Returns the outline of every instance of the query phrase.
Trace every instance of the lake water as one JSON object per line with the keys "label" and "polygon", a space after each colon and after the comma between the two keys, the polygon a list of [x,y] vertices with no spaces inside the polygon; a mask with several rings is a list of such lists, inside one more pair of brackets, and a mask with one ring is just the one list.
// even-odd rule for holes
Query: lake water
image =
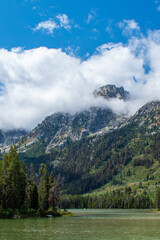
{"label": "lake water", "polygon": [[15,219],[6,219],[0,220],[0,240],[160,240],[160,213],[154,213],[149,210],[86,210],[71,210],[75,215],[75,217],[46,218]]}

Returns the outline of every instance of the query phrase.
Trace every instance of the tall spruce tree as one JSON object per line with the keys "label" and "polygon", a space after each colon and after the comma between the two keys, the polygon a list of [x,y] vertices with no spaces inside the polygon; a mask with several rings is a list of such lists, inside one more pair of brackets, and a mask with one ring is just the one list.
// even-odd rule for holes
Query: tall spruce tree
{"label": "tall spruce tree", "polygon": [[33,165],[34,164],[31,164],[29,170],[29,177],[28,181],[27,194],[27,200],[28,208],[31,208],[37,210],[39,205],[38,202],[38,190],[37,186],[35,182],[35,171]]}
{"label": "tall spruce tree", "polygon": [[160,188],[159,186],[156,190],[156,206],[159,211],[160,209]]}
{"label": "tall spruce tree", "polygon": [[16,146],[12,146],[10,149],[8,154],[5,154],[2,161],[0,161],[0,215],[2,209],[6,209],[9,208],[18,210],[23,211],[29,209],[34,209],[36,210],[40,207],[44,211],[48,210],[49,206],[55,209],[58,203],[59,197],[59,193],[58,182],[54,178],[53,171],[49,177],[47,168],[46,164],[41,164],[39,170],[39,177],[35,178],[35,173],[34,168],[32,163],[29,170],[29,174],[27,174],[27,169],[25,163],[21,163],[17,151]]}
{"label": "tall spruce tree", "polygon": [[28,182],[27,177],[27,169],[25,164],[24,161],[21,165],[21,172],[20,170],[21,178],[21,185],[20,183],[21,187],[21,193],[20,195],[21,201],[20,205],[26,208],[27,206],[27,184],[28,184],[27,180]]}
{"label": "tall spruce tree", "polygon": [[4,166],[8,168],[4,168],[5,180],[5,186],[6,188],[4,193],[6,198],[5,197],[6,203],[6,207],[11,208],[19,208],[21,204],[21,165],[19,157],[17,153],[17,151],[16,146],[12,146],[9,151],[9,153],[4,159],[5,162],[5,159],[8,166]]}
{"label": "tall spruce tree", "polygon": [[41,177],[40,176],[39,192],[39,204],[42,209],[47,210],[49,206],[49,181],[48,170],[46,164],[41,163],[43,164],[40,165],[39,172],[39,173]]}
{"label": "tall spruce tree", "polygon": [[52,171],[49,178],[49,188],[50,186],[49,193],[49,204],[51,208],[52,206],[53,211],[55,211],[57,206],[58,206],[60,197],[59,182],[55,180],[53,173]]}

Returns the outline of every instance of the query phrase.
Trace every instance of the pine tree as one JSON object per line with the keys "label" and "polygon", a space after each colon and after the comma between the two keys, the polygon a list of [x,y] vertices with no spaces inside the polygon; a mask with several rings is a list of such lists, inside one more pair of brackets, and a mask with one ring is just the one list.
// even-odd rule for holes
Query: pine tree
{"label": "pine tree", "polygon": [[156,191],[156,206],[159,211],[160,209],[160,187],[158,187]]}
{"label": "pine tree", "polygon": [[49,206],[49,181],[48,170],[46,164],[43,164],[43,162],[40,166],[39,170],[39,174],[41,175],[40,179],[39,190],[39,204],[41,208],[42,206],[42,209],[47,210]]}
{"label": "pine tree", "polygon": [[21,190],[20,188],[21,192],[20,197],[21,198],[21,202],[20,204],[25,207],[27,207],[27,169],[25,164],[24,161],[21,165],[21,182],[20,186],[21,184]]}
{"label": "pine tree", "polygon": [[21,204],[21,166],[20,159],[19,159],[17,151],[16,146],[14,146],[10,148],[9,153],[4,159],[8,165],[8,168],[4,168],[5,180],[5,192],[4,192],[6,203],[6,207],[11,208],[19,208]]}
{"label": "pine tree", "polygon": [[27,194],[27,204],[28,208],[31,208],[37,210],[39,205],[38,202],[38,190],[37,186],[35,182],[35,171],[33,165],[34,164],[31,164],[29,170],[29,177],[28,181]]}
{"label": "pine tree", "polygon": [[60,198],[59,183],[59,182],[55,180],[53,173],[52,171],[49,178],[49,183],[50,187],[49,192],[49,203],[51,208],[52,206],[53,211],[55,211],[57,206],[58,206],[58,205]]}

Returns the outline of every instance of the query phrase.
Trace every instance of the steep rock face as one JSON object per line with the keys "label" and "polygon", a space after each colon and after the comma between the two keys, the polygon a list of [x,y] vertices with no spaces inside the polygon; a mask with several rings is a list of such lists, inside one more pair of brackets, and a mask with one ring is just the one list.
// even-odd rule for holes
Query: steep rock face
{"label": "steep rock face", "polygon": [[27,135],[27,131],[23,129],[16,129],[12,130],[0,130],[0,148],[2,148],[6,149],[10,147],[10,145],[12,145],[16,143],[17,143],[17,142],[20,138],[21,137],[25,135],[26,133]]}
{"label": "steep rock face", "polygon": [[101,87],[98,89],[94,91],[94,95],[95,97],[99,97],[99,96],[104,98],[108,100],[108,99],[115,98],[121,99],[124,100],[128,100],[129,98],[129,92],[124,90],[124,88],[123,87],[119,87],[119,88],[114,85],[107,85],[102,87]]}
{"label": "steep rock face", "polygon": [[106,126],[109,122],[109,121],[115,117],[115,114],[111,110],[107,109],[103,109],[97,107],[72,115],[68,113],[57,113],[52,115],[48,117],[32,131],[28,135],[21,139],[21,149],[39,141],[43,141],[46,146],[46,152],[55,147],[64,147],[70,143],[74,141],[79,140],[83,137],[87,136],[98,131]]}
{"label": "steep rock face", "polygon": [[148,103],[143,106],[131,117],[131,121],[137,122],[139,121],[142,123],[140,124],[145,123],[146,120],[147,122],[154,119],[155,118],[159,119],[160,113],[160,101],[156,100],[158,101],[152,101]]}
{"label": "steep rock face", "polygon": [[150,134],[153,135],[160,131],[160,101],[152,101],[146,104],[142,107],[129,119],[128,123],[133,123],[138,124],[139,128],[143,128],[145,130],[145,134],[148,135]]}
{"label": "steep rock face", "polygon": [[[27,135],[20,140],[19,145],[19,150],[23,152],[27,151],[30,148],[41,142],[46,152],[50,152],[49,151],[54,148],[61,148],[66,146],[72,142],[77,141],[84,137],[88,136],[92,134],[103,134],[103,132],[110,131],[110,129],[116,128],[117,124],[119,125],[119,121],[123,123],[126,119],[124,117],[118,120],[117,115],[113,113],[110,109],[106,108],[97,107],[93,107],[85,111],[75,113],[77,114],[72,115],[68,113],[55,113],[50,116],[46,117],[46,119]],[[117,88],[113,85],[107,85],[98,89],[93,93],[95,97],[100,96],[98,97],[103,97],[107,100],[111,98],[116,98],[124,100],[127,100],[129,93],[122,88]],[[107,125],[110,127],[106,129]]]}
{"label": "steep rock face", "polygon": [[[122,123],[126,121],[125,116],[118,116],[112,112],[110,108],[92,107],[85,111],[75,113],[77,114],[62,113],[64,112],[55,113],[50,116],[46,117],[45,120],[34,129],[23,137],[25,133],[21,131],[21,132],[12,131],[8,132],[0,131],[0,148],[2,152],[7,151],[12,144],[17,143],[17,146],[20,152],[30,152],[33,157],[35,153],[38,154],[42,154],[48,152],[54,148],[62,148],[75,141],[77,141],[84,137],[92,135],[101,135],[107,132],[109,132],[119,127]],[[117,88],[113,85],[107,85],[94,91],[93,95],[96,97],[102,97],[108,100],[112,98],[117,98],[123,100],[127,100],[129,97],[129,93],[122,88],[124,87]]]}

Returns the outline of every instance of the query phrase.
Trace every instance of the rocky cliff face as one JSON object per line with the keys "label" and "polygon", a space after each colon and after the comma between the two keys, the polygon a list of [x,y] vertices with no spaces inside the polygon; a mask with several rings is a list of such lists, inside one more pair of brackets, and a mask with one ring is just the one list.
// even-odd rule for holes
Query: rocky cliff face
{"label": "rocky cliff face", "polygon": [[133,123],[138,124],[138,125],[140,129],[144,129],[146,135],[152,135],[156,134],[160,132],[160,101],[152,101],[146,104],[142,107],[129,119],[128,123]]}
{"label": "rocky cliff face", "polygon": [[68,113],[57,113],[52,115],[48,117],[32,131],[28,135],[21,139],[22,146],[21,149],[39,141],[43,141],[47,145],[46,152],[55,147],[59,148],[64,147],[70,143],[74,141],[79,140],[83,137],[87,136],[100,130],[108,124],[110,120],[114,118],[115,114],[111,110],[107,109],[95,108],[91,108],[91,109],[72,115]]}
{"label": "rocky cliff face", "polygon": [[[76,114],[72,115],[68,113],[56,113],[49,116],[40,124],[28,134],[20,140],[19,145],[19,149],[21,152],[26,151],[37,144],[42,143],[46,152],[48,152],[54,148],[61,148],[66,146],[72,142],[77,141],[84,137],[94,134],[101,134],[112,129],[116,128],[119,123],[124,121],[126,119],[123,117],[117,118],[117,115],[112,112],[111,109],[107,109],[99,107],[94,107],[82,112],[77,112]],[[129,97],[129,93],[122,88],[117,88],[113,85],[107,85],[98,89],[93,93],[95,97],[102,97],[106,99],[115,98],[125,100]]]}
{"label": "rocky cliff face", "polygon": [[[119,127],[122,123],[126,121],[126,117],[122,116],[118,116],[112,112],[110,108],[92,107],[86,111],[78,112],[73,115],[66,113],[61,112],[53,114],[45,118],[45,120],[34,129],[27,134],[23,131],[0,132],[0,147],[2,151],[7,151],[11,145],[17,142],[18,147],[20,152],[26,152],[34,147],[34,151],[39,151],[39,148],[43,148],[45,152],[49,152],[52,148],[62,148],[75,141],[77,141],[84,137],[92,135],[100,135],[115,129]],[[129,97],[129,92],[125,91],[123,87],[118,88],[113,85],[107,85],[98,89],[93,93],[95,97],[102,97],[108,100],[112,98],[117,98],[126,101]],[[26,135],[23,137],[24,133]]]}
{"label": "rocky cliff face", "polygon": [[101,87],[98,89],[94,91],[94,96],[97,97],[102,97],[106,99],[116,98],[121,99],[125,101],[129,99],[129,95],[130,96],[128,91],[125,91],[123,87],[119,87],[119,88],[114,85],[108,85]]}
{"label": "rocky cliff face", "polygon": [[15,129],[13,130],[0,130],[0,149],[4,149],[3,150],[8,148],[8,146],[15,144],[20,138],[21,137],[25,135],[26,133],[27,135],[27,131],[23,129]]}

